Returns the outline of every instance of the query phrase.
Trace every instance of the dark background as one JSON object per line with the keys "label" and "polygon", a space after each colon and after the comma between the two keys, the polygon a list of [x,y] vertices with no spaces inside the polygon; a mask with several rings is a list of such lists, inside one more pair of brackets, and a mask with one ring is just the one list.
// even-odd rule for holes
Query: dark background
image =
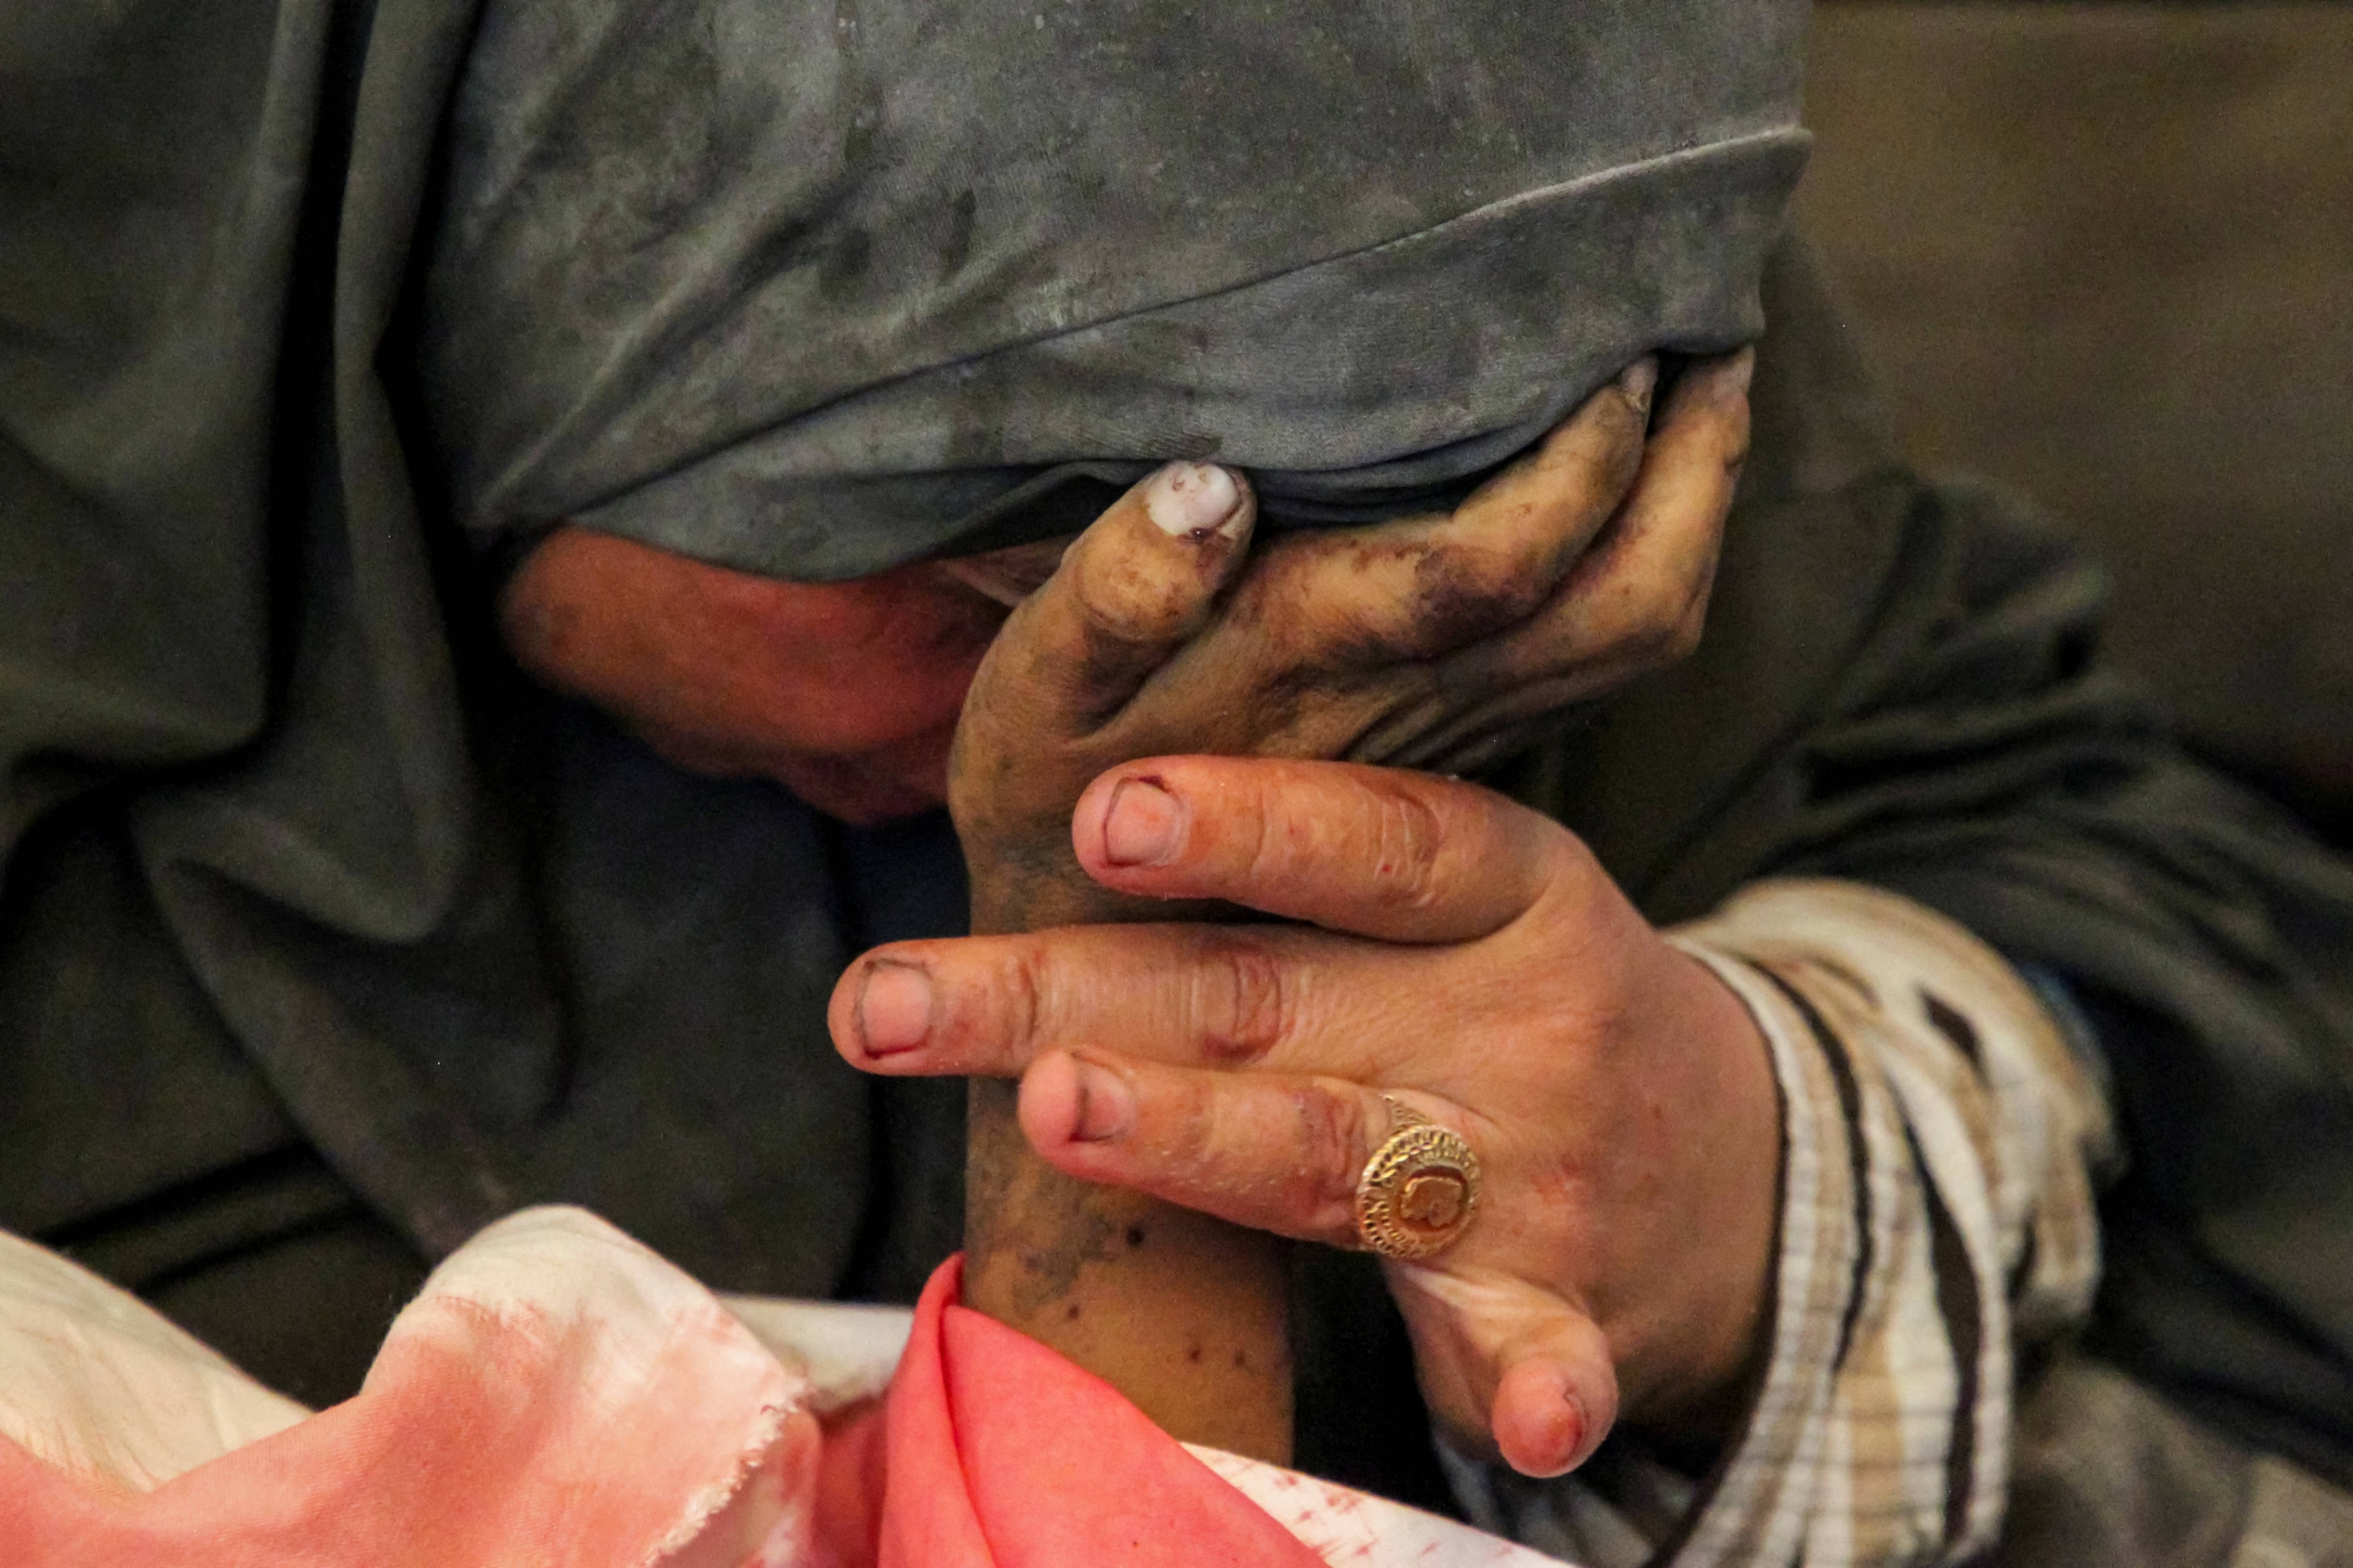
{"label": "dark background", "polygon": [[1931,469],[1973,473],[2031,497],[2107,562],[2118,584],[2110,645],[2116,660],[2161,689],[2200,746],[2260,773],[2338,842],[2353,842],[2353,5],[1846,4],[1818,8],[1808,108],[1819,144],[1799,206],[1875,358],[1885,399],[1910,453]]}

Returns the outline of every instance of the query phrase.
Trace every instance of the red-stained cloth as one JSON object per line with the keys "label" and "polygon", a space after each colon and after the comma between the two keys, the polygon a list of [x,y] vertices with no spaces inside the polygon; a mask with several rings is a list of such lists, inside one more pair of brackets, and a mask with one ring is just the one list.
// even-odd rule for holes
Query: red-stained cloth
{"label": "red-stained cloth", "polygon": [[651,1252],[580,1210],[542,1209],[511,1216],[453,1255],[395,1324],[360,1394],[315,1415],[262,1389],[131,1298],[55,1255],[0,1235],[0,1564],[7,1568],[1062,1568],[1068,1564],[1462,1565],[1540,1561],[1508,1542],[1284,1470],[1175,1443],[1109,1386],[1029,1338],[956,1304],[961,1267],[953,1259],[929,1282],[885,1398],[877,1402],[904,1316],[830,1305],[738,1302],[739,1315]]}
{"label": "red-stained cloth", "polygon": [[951,1259],[931,1279],[917,1307],[914,1330],[891,1389],[887,1409],[887,1481],[881,1522],[880,1568],[1057,1568],[1078,1563],[1166,1568],[1210,1563],[1254,1563],[1274,1568],[1322,1568],[1324,1559],[1154,1425],[1112,1387],[1027,1336],[958,1304],[961,1259]]}
{"label": "red-stained cloth", "polygon": [[[41,1457],[24,1442],[0,1439],[0,1562],[13,1568],[465,1568],[526,1563],[722,1568],[798,1562],[820,1447],[819,1426],[803,1399],[807,1382],[768,1352],[712,1295],[647,1250],[578,1211],[534,1211],[502,1223],[452,1258],[396,1321],[359,1395],[139,1490],[104,1464],[104,1445],[81,1444],[79,1467]],[[129,1426],[154,1414],[128,1407],[119,1416]]]}

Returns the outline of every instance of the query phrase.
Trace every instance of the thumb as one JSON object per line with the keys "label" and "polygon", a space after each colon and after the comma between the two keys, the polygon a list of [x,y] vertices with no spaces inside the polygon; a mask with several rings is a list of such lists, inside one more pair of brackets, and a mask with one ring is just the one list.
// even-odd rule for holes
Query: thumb
{"label": "thumb", "polygon": [[1129,700],[1146,679],[1208,624],[1216,598],[1244,557],[1255,516],[1254,498],[1246,481],[1234,470],[1199,462],[1169,463],[1124,495],[1069,547],[1053,576],[1019,605],[997,637],[970,701],[988,707],[993,689],[1008,679],[1024,711],[1017,716],[1048,737],[1074,737],[1090,732]]}
{"label": "thumb", "polygon": [[1392,1262],[1387,1272],[1412,1337],[1425,1394],[1440,1418],[1526,1476],[1559,1476],[1587,1460],[1615,1424],[1619,1387],[1608,1341],[1590,1317],[1554,1294],[1511,1277],[1482,1272],[1451,1273],[1428,1266]]}

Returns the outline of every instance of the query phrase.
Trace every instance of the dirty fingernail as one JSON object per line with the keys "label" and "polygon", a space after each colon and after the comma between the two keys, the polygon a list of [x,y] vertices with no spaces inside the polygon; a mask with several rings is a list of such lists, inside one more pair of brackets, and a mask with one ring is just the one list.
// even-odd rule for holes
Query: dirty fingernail
{"label": "dirty fingernail", "polygon": [[1741,350],[1716,371],[1715,392],[1717,397],[1727,402],[1745,395],[1751,384],[1755,364],[1755,352],[1753,348]]}
{"label": "dirty fingernail", "polygon": [[1106,810],[1104,827],[1105,859],[1113,866],[1125,867],[1160,865],[1172,857],[1181,843],[1186,824],[1185,803],[1154,780],[1131,777],[1115,785]]}
{"label": "dirty fingernail", "polygon": [[931,1026],[933,987],[924,972],[905,964],[880,961],[870,966],[859,994],[858,1015],[861,1046],[870,1057],[882,1057],[905,1051],[924,1043]]}
{"label": "dirty fingernail", "polygon": [[1627,367],[1617,379],[1622,394],[1637,409],[1647,410],[1658,379],[1659,366],[1655,356],[1646,355]]}
{"label": "dirty fingernail", "polygon": [[1144,506],[1154,523],[1165,532],[1175,537],[1196,537],[1214,532],[1234,538],[1241,526],[1242,492],[1232,473],[1217,465],[1180,461],[1165,466],[1147,484]]}
{"label": "dirty fingernail", "polygon": [[1103,1066],[1074,1058],[1079,1102],[1072,1137],[1076,1142],[1101,1142],[1123,1136],[1133,1125],[1135,1107],[1133,1091],[1123,1077]]}

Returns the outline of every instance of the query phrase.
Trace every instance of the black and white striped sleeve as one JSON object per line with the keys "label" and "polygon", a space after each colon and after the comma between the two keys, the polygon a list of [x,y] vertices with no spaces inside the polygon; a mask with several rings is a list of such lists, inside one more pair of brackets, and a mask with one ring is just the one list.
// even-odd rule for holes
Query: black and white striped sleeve
{"label": "black and white striped sleeve", "polygon": [[1941,1563],[1966,1560],[1993,1542],[2005,1505],[2015,1348],[2055,1332],[2087,1311],[2099,1265],[2091,1171],[2108,1152],[2111,1124],[2095,1073],[2019,972],[1965,930],[1913,901],[1858,884],[1819,880],[1756,883],[1710,918],[1669,934],[1743,998],[1767,1037],[1783,1104],[1783,1171],[1769,1362],[1744,1428],[1709,1479],[1652,1486],[1648,1529],[1577,1475],[1546,1484],[1462,1475],[1482,1523],[1599,1568],[1649,1560],[1695,1568],[1729,1564]]}

